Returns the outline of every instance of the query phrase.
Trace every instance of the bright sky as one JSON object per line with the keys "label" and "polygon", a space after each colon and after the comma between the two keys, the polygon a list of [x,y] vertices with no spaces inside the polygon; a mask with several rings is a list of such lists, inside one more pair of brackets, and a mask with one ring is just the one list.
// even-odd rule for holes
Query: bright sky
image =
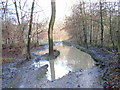
{"label": "bright sky", "polygon": [[[56,20],[62,21],[66,15],[69,15],[71,11],[71,6],[78,2],[79,1],[84,1],[82,0],[56,0]],[[34,0],[36,1],[35,6],[35,10],[33,11],[42,11],[40,12],[39,13],[39,20],[42,19],[47,18],[45,17],[49,17],[50,20],[51,12],[51,0]],[[27,0],[27,6],[25,7],[29,8],[30,11],[31,5],[33,0]],[[90,2],[88,1],[95,2],[99,0],[97,0],[83,0],[86,2]],[[108,1],[112,1],[117,2],[120,0],[105,0]],[[24,2],[26,0],[20,0]],[[12,1],[14,0],[9,0]],[[3,1],[5,0],[1,0]],[[36,15],[35,17],[37,17]],[[18,5],[18,2],[17,3]]]}
{"label": "bright sky", "polygon": [[[71,7],[75,2],[75,0],[56,0],[56,19],[59,20],[63,19],[65,15],[69,15],[70,13]],[[38,0],[40,1],[37,0],[39,5],[40,5],[40,6],[44,11],[42,13],[43,15],[50,18],[51,14],[51,4],[50,0]]]}
{"label": "bright sky", "polygon": [[[62,20],[63,19],[65,15],[69,15],[71,10],[71,6],[79,1],[83,1],[84,0],[60,0],[56,0],[56,19],[58,20]],[[51,3],[50,1],[52,0],[37,0],[39,5],[40,5],[40,6],[44,11],[44,16],[46,16],[50,18],[51,14],[51,5],[50,7]],[[99,0],[85,0],[84,1],[88,2],[91,1],[92,2],[96,2]],[[105,0],[108,1],[115,1],[113,2],[117,1],[116,2],[119,0]]]}

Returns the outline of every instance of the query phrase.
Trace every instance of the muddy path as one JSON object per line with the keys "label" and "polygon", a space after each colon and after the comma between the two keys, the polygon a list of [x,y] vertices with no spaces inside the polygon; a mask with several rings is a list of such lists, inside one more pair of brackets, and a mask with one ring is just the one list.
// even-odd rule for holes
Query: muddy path
{"label": "muddy path", "polygon": [[[19,67],[15,68],[14,64],[8,65],[8,66],[11,69],[7,71],[5,71],[5,67],[7,67],[7,66],[4,66],[4,68],[3,72],[5,77],[7,78],[8,77],[12,78],[8,80],[8,84],[4,79],[3,83],[3,87],[14,88],[103,88],[102,85],[103,84],[101,79],[100,76],[102,74],[102,70],[94,64],[97,63],[92,59],[90,55],[86,53],[79,50],[72,46],[66,46],[61,43],[56,43],[54,48],[60,51],[61,54],[54,60],[48,61],[47,59],[46,61],[46,56],[43,55],[48,52],[47,47],[48,49],[48,45],[43,46],[43,48],[42,49],[38,49],[34,51],[31,53],[33,57],[30,61],[25,63]],[[8,73],[9,76],[6,77],[6,73],[10,71],[10,72],[14,73],[12,75],[14,76],[10,77],[10,73]],[[36,61],[36,59],[40,59]]]}

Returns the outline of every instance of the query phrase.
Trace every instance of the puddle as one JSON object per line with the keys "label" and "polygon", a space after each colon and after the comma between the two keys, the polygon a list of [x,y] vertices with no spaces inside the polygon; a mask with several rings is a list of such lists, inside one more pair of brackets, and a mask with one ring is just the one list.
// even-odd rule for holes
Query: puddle
{"label": "puddle", "polygon": [[[70,46],[66,46],[61,44],[62,45],[56,45],[55,44],[54,49],[56,49],[60,51],[60,55],[54,60],[46,61],[48,60],[42,60],[38,62],[34,62],[34,66],[37,68],[38,68],[46,64],[48,64],[48,70],[46,75],[48,80],[52,80],[60,78],[69,73],[69,71],[82,70],[86,70],[84,69],[91,68],[93,65],[94,67],[95,62],[94,61],[89,54],[85,53],[74,47]],[[48,53],[48,49],[46,49],[42,51],[38,51],[34,54],[41,55],[47,53]]]}

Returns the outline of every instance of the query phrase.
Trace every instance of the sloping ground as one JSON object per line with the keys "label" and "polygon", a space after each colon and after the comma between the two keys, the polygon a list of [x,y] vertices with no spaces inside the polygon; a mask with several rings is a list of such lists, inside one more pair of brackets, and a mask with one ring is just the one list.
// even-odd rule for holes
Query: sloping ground
{"label": "sloping ground", "polygon": [[76,48],[78,48],[85,52],[89,53],[94,59],[96,62],[97,60],[97,65],[103,70],[103,74],[101,76],[104,81],[103,86],[105,88],[120,88],[120,72],[119,74],[120,70],[120,66],[118,62],[117,55],[113,49],[109,48],[98,48],[92,47],[88,49],[83,48],[79,47]]}
{"label": "sloping ground", "polygon": [[103,77],[102,77],[105,81],[103,86],[106,88],[120,88],[120,66],[118,62],[116,61],[112,61],[108,62],[104,68],[103,67],[104,73]]}

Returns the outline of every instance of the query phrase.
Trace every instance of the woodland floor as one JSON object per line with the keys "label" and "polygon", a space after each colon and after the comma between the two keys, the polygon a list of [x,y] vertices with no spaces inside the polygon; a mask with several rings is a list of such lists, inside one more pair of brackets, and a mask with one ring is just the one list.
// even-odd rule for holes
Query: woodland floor
{"label": "woodland floor", "polygon": [[[96,66],[93,67],[83,71],[79,70],[78,70],[74,72],[70,72],[65,76],[62,77],[62,78],[52,81],[47,80],[44,75],[47,69],[47,66],[44,66],[39,69],[35,69],[34,67],[31,67],[32,62],[33,64],[33,59],[30,60],[32,61],[24,62],[23,62],[25,58],[23,55],[19,54],[17,54],[11,57],[11,54],[8,52],[15,53],[13,49],[13,51],[4,49],[3,52],[3,56],[4,58],[8,58],[9,56],[10,60],[5,60],[3,61],[2,74],[2,87],[5,88],[9,88],[11,87],[16,88],[14,87],[21,88],[69,88],[92,88],[120,88],[120,67],[117,62],[116,60],[117,55],[113,54],[115,53],[109,53],[112,52],[112,49],[104,48],[91,47],[88,49],[83,49],[82,47],[82,51],[84,51],[90,54],[97,62]],[[36,49],[39,50],[41,50],[45,48],[42,46]],[[98,83],[98,79],[100,78],[100,80]],[[18,53],[19,50],[15,52]],[[16,60],[11,60],[14,58]],[[110,52],[107,51],[109,50]],[[80,47],[79,49],[81,49]],[[21,63],[22,62],[24,63]],[[95,77],[97,78],[94,78]]]}

